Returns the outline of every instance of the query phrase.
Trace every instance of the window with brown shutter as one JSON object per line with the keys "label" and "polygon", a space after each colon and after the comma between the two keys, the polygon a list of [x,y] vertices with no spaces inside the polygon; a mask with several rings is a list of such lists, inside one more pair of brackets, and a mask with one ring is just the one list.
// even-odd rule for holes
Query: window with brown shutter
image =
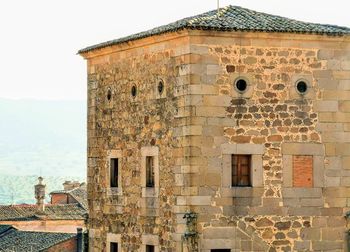
{"label": "window with brown shutter", "polygon": [[118,181],[119,171],[118,162],[118,158],[111,158],[110,161],[110,187],[118,187]]}
{"label": "window with brown shutter", "polygon": [[296,155],[294,156],[293,157],[293,186],[296,187],[313,187],[313,156],[309,155]]}
{"label": "window with brown shutter", "polygon": [[251,186],[251,171],[250,173],[251,167],[251,155],[232,155],[232,185],[233,187],[237,187],[241,186],[243,187],[247,187]]}
{"label": "window with brown shutter", "polygon": [[147,156],[146,159],[146,187],[153,187],[155,186],[154,171],[154,157],[152,156]]}

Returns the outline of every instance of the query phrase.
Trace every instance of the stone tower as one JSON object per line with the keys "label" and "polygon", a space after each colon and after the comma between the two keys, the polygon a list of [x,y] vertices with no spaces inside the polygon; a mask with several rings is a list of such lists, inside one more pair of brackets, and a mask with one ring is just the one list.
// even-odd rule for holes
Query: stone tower
{"label": "stone tower", "polygon": [[42,177],[38,177],[38,181],[40,182],[34,186],[35,190],[35,194],[36,204],[38,208],[38,212],[44,212],[45,210],[45,201],[44,203],[45,197],[45,190],[46,186],[47,185],[43,184],[43,179]]}
{"label": "stone tower", "polygon": [[89,239],[91,251],[163,251],[199,251],[203,252],[254,251],[346,251],[347,225],[344,215],[350,207],[350,28],[307,23],[233,6],[229,6],[124,38],[113,40],[83,49],[79,53],[87,60],[88,80],[88,159]]}

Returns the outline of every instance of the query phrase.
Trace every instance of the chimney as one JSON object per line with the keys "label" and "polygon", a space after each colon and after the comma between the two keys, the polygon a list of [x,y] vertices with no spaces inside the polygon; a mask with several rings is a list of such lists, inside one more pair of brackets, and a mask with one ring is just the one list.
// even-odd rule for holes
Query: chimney
{"label": "chimney", "polygon": [[83,232],[82,228],[77,228],[77,250],[75,251],[80,252],[84,251],[83,250]]}
{"label": "chimney", "polygon": [[43,179],[44,178],[40,177],[38,179],[39,183],[33,187],[35,187],[35,193],[36,203],[39,212],[44,212],[45,210],[45,206],[44,202],[45,196],[45,187],[47,186],[42,183]]}
{"label": "chimney", "polygon": [[65,191],[69,191],[74,189],[80,187],[80,183],[77,181],[65,181],[63,184],[63,186]]}

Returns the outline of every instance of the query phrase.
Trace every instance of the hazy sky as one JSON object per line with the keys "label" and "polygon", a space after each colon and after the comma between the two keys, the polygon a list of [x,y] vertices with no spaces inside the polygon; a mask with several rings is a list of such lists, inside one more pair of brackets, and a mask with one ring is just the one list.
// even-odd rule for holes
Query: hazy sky
{"label": "hazy sky", "polygon": [[[101,0],[97,1],[87,0],[62,0],[58,1],[48,0],[13,0],[0,2],[0,75],[0,97],[7,98],[64,99],[86,99],[86,77],[85,62],[81,57],[76,55],[77,50],[87,46],[108,40],[125,36],[210,10],[215,9],[217,4],[217,0],[151,0],[147,1],[125,0]],[[350,27],[350,0],[334,0],[330,1],[310,0],[220,0],[220,6],[237,5],[255,10],[311,22],[335,24]]]}

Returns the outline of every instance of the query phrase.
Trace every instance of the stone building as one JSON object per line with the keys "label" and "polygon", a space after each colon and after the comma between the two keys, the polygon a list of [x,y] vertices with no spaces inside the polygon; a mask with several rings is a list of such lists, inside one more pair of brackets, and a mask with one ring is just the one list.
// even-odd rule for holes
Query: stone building
{"label": "stone building", "polygon": [[84,184],[77,183],[72,187],[65,187],[69,184],[72,186],[74,183],[66,181],[64,185],[64,190],[51,192],[51,204],[45,204],[45,184],[43,184],[43,178],[39,177],[39,183],[35,187],[35,197],[37,201],[34,205],[30,204],[8,205],[0,205],[0,225],[10,225],[21,231],[61,232],[68,233],[77,233],[77,228],[84,229],[88,211],[87,206],[86,188]]}
{"label": "stone building", "polygon": [[88,209],[87,204],[87,193],[86,184],[84,183],[80,183],[77,181],[66,181],[63,184],[64,189],[50,192],[51,200],[51,204],[55,205],[58,204],[78,204],[82,207],[87,210]]}
{"label": "stone building", "polygon": [[26,251],[47,252],[52,252],[56,251],[65,252],[73,252],[82,251],[81,249],[77,251],[79,242],[82,244],[82,234],[66,233],[24,231],[18,230],[12,226],[8,225],[0,225],[0,251],[3,252]]}
{"label": "stone building", "polygon": [[66,233],[45,232],[31,231],[24,231],[18,230],[12,226],[8,225],[0,225],[0,251],[3,252],[31,251],[42,252],[74,252],[81,251],[82,238],[82,234]]}
{"label": "stone building", "polygon": [[90,251],[342,251],[346,250],[348,226],[345,216],[350,206],[350,28],[301,22],[233,6],[229,6],[124,38],[110,41],[82,49],[78,53],[87,60],[88,84],[88,186]]}

